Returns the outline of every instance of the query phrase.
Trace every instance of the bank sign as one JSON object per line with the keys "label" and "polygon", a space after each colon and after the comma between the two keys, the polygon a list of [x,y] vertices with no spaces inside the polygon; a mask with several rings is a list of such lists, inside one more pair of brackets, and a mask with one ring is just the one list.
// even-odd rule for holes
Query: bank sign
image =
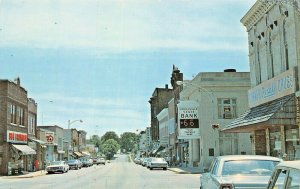
{"label": "bank sign", "polygon": [[259,85],[249,90],[248,93],[249,107],[251,108],[259,105],[285,96],[294,93],[296,84],[295,79],[295,69],[291,69],[267,81],[266,81]]}
{"label": "bank sign", "polygon": [[177,105],[178,107],[178,121],[179,129],[178,127],[179,133],[178,139],[195,139],[200,137],[199,124],[198,106],[199,106],[197,102],[193,101],[179,101],[181,102]]}

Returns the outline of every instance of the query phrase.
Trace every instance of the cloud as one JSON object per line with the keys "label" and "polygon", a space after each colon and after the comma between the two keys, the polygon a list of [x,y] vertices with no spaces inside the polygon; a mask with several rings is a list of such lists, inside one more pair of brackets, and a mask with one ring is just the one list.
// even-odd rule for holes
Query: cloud
{"label": "cloud", "polygon": [[194,0],[178,1],[138,1],[134,0],[98,1],[94,0],[84,1],[54,1],[47,0],[43,1],[35,0],[27,0],[21,1],[12,0],[10,1],[2,1],[0,9],[1,36],[0,41],[1,46],[29,46],[39,48],[74,48],[95,49],[108,52],[123,52],[150,49],[177,49],[202,51],[223,50],[242,50],[238,44],[240,41],[245,40],[245,36],[239,27],[241,27],[238,18],[234,23],[228,19],[226,23],[220,13],[233,14],[235,13],[224,10],[224,6],[236,6],[236,8],[248,5],[248,1],[232,0],[222,1],[216,0],[203,2]]}

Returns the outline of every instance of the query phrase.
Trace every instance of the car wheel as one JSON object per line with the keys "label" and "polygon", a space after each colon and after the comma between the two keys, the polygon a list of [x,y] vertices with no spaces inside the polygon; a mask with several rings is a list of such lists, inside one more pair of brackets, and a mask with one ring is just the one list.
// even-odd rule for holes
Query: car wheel
{"label": "car wheel", "polygon": [[150,166],[150,170],[153,170],[152,166],[151,168]]}
{"label": "car wheel", "polygon": [[74,168],[77,170],[80,168],[77,166]]}
{"label": "car wheel", "polygon": [[163,168],[163,170],[167,170],[167,168]]}

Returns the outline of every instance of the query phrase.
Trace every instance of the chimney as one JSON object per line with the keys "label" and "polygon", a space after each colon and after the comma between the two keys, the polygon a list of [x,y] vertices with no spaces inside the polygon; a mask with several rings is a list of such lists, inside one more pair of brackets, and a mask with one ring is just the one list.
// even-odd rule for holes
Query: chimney
{"label": "chimney", "polygon": [[18,77],[14,79],[14,81],[19,87],[20,85],[20,78]]}
{"label": "chimney", "polygon": [[225,69],[224,72],[236,72],[236,69]]}

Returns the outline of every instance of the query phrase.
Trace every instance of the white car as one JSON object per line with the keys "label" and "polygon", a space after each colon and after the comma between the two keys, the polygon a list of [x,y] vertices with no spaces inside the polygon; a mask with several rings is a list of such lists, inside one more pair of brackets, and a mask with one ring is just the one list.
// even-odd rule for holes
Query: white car
{"label": "white car", "polygon": [[69,171],[69,164],[68,166],[67,162],[63,161],[52,161],[50,165],[46,167],[46,168],[47,173],[51,174],[50,173],[60,172],[64,173]]}
{"label": "white car", "polygon": [[227,156],[222,156],[216,157],[213,161],[211,165],[208,173],[204,173],[200,178],[200,189],[247,189],[251,188],[260,189],[264,189],[267,187],[268,181],[276,165],[283,160],[275,157],[254,155],[229,155]]}
{"label": "white car", "polygon": [[272,189],[276,188],[281,189],[300,189],[300,160],[296,160],[298,161],[285,161],[278,164],[273,172],[272,176],[269,181],[267,189]]}
{"label": "white car", "polygon": [[148,166],[150,170],[151,170],[155,168],[162,168],[163,170],[167,170],[168,164],[165,160],[164,158],[154,158],[154,157],[150,159],[147,166]]}

